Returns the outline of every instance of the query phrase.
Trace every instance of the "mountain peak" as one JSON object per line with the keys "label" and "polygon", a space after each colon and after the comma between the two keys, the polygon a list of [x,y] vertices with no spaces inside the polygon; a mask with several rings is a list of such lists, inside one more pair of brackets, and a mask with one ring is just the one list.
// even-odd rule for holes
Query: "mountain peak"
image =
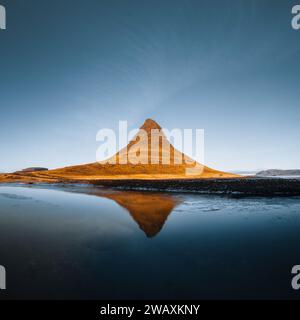
{"label": "mountain peak", "polygon": [[142,125],[140,129],[142,129],[148,132],[152,130],[153,129],[157,129],[161,130],[162,129],[160,125],[155,121],[153,119],[147,118],[149,119],[146,119],[143,125]]}

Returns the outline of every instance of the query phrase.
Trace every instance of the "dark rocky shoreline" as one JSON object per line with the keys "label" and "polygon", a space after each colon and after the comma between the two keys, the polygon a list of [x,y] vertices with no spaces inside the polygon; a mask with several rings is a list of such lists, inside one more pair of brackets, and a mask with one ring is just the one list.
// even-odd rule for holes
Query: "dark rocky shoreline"
{"label": "dark rocky shoreline", "polygon": [[164,191],[197,193],[206,194],[220,194],[236,196],[300,196],[300,179],[265,178],[249,178],[231,179],[218,179],[188,180],[184,179],[172,180],[100,180],[89,182],[89,183],[94,185],[127,190]]}

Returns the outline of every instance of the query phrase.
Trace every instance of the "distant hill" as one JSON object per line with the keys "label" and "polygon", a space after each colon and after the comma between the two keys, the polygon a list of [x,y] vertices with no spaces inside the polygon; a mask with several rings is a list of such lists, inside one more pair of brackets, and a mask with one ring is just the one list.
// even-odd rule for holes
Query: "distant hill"
{"label": "distant hill", "polygon": [[47,168],[39,167],[29,167],[31,168],[27,168],[19,171],[14,172],[17,173],[32,172],[48,171],[48,169]]}
{"label": "distant hill", "polygon": [[257,176],[269,177],[274,176],[300,176],[300,169],[283,170],[277,169],[268,169],[270,170],[266,170],[258,172],[256,175]]}

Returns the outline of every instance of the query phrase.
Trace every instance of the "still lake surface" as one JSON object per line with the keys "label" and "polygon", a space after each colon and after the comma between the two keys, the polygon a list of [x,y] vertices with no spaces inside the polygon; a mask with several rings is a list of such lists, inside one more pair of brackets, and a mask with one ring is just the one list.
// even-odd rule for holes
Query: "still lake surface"
{"label": "still lake surface", "polygon": [[234,198],[210,195],[154,193],[150,192],[116,191],[101,188],[81,187],[50,187],[0,186],[0,264],[7,268],[7,290],[0,292],[0,299],[152,299],[169,298],[229,299],[300,298],[300,291],[294,291],[291,286],[292,266],[300,263],[300,198]]}

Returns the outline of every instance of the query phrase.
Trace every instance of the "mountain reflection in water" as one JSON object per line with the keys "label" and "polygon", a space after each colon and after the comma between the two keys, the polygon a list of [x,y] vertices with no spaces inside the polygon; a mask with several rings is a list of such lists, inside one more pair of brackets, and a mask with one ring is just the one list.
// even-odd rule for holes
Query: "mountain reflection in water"
{"label": "mountain reflection in water", "polygon": [[106,190],[93,188],[93,189],[82,189],[76,191],[109,199],[114,201],[122,207],[126,209],[134,220],[139,226],[142,231],[150,238],[156,236],[161,230],[170,214],[182,201],[173,195],[169,194],[161,194],[153,192],[123,191]]}
{"label": "mountain reflection in water", "polygon": [[300,260],[299,246],[300,242],[300,202],[298,197],[258,197],[236,198],[191,194],[171,194],[142,191],[138,192],[87,186],[22,186],[0,186],[0,264],[6,267],[8,278],[8,289],[0,295],[0,299],[205,299],[299,299],[299,293],[291,288],[291,267]]}

